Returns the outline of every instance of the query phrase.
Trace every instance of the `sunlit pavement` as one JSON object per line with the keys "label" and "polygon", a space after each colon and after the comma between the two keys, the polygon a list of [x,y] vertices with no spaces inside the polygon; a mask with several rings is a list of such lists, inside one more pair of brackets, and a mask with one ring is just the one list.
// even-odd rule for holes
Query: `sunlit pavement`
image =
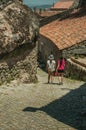
{"label": "sunlit pavement", "polygon": [[54,79],[54,83],[52,84],[47,84],[47,73],[39,69],[38,70],[38,83],[34,84],[25,84],[11,83],[10,85],[6,85],[0,86],[0,130],[85,130],[86,118],[82,115],[85,105],[84,103],[86,99],[85,95],[86,91],[86,84],[82,81],[77,81],[64,78],[64,84],[62,85],[58,85],[58,79],[56,76]]}

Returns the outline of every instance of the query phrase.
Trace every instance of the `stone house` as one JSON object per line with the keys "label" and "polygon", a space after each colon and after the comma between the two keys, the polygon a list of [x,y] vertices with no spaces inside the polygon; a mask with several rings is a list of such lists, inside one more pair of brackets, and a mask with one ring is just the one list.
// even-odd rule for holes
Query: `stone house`
{"label": "stone house", "polygon": [[86,55],[86,9],[84,8],[85,9],[75,10],[68,18],[61,20],[58,19],[45,25],[40,28],[40,35],[39,46],[39,50],[41,53],[42,58],[46,63],[47,57],[50,55],[51,51],[54,55],[56,61],[62,54],[65,57],[71,57],[76,55],[80,55],[81,54]]}

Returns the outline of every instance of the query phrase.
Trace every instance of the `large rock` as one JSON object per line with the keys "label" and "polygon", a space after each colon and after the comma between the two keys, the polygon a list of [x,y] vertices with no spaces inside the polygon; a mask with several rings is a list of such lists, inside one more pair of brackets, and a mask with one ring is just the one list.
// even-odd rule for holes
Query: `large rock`
{"label": "large rock", "polygon": [[23,3],[17,2],[18,3],[14,2],[13,2],[13,3],[4,8],[0,13],[0,54],[12,51],[13,50],[17,47],[22,44],[25,44],[31,41],[34,36],[34,32],[37,31],[38,27],[38,21],[31,10],[27,7],[23,5],[21,4]]}
{"label": "large rock", "polygon": [[20,79],[21,82],[27,81],[30,82],[36,81],[37,65],[37,39],[39,27],[39,22],[35,15],[34,14],[31,9],[24,5],[20,2],[12,2],[12,3],[8,5],[3,9],[0,12],[0,82],[2,83],[6,81],[10,82],[13,79]]}

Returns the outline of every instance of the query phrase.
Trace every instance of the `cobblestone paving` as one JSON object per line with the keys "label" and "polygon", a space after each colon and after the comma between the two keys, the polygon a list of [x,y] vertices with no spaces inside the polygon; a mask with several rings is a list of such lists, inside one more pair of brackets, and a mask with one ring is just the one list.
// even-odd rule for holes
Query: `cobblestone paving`
{"label": "cobblestone paving", "polygon": [[0,130],[86,130],[86,129],[82,127],[82,121],[83,121],[80,115],[81,109],[82,109],[81,104],[82,102],[81,97],[84,92],[85,91],[81,91],[86,87],[86,84],[83,82],[71,80],[65,78],[64,85],[58,85],[58,80],[56,76],[53,84],[47,84],[47,74],[41,70],[39,68],[38,73],[39,82],[35,84],[18,84],[13,83],[9,85],[5,86],[7,85],[0,86]]}

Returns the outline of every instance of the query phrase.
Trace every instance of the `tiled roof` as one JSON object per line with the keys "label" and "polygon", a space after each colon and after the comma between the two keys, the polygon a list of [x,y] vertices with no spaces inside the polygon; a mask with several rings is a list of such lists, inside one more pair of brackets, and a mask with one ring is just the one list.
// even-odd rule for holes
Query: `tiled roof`
{"label": "tiled roof", "polygon": [[68,9],[71,5],[72,7],[72,5],[74,1],[75,0],[60,0],[59,2],[55,3],[53,7],[50,8],[53,9]]}
{"label": "tiled roof", "polygon": [[60,50],[70,47],[73,45],[78,44],[83,41],[86,40],[86,9],[85,11],[80,13],[79,11],[79,13],[75,12],[77,13],[70,15],[72,16],[66,19],[61,21],[57,20],[50,23],[40,28],[40,34],[50,39],[59,49]]}
{"label": "tiled roof", "polygon": [[60,11],[56,11],[46,10],[47,11],[42,11],[41,14],[38,14],[42,17],[47,17],[52,16],[56,14],[60,13]]}

